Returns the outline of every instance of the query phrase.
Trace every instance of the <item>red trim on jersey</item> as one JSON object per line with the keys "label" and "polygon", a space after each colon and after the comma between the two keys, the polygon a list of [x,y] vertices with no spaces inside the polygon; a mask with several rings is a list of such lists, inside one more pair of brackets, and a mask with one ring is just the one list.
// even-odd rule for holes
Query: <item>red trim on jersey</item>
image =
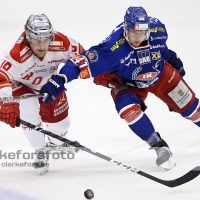
{"label": "red trim on jersey", "polygon": [[5,81],[10,80],[9,76],[4,72],[5,71],[0,70],[0,81]]}
{"label": "red trim on jersey", "polygon": [[32,51],[28,46],[28,42],[26,40],[25,36],[25,32],[23,32],[20,37],[20,42],[18,38],[18,40],[13,47],[10,52],[11,57],[16,61],[19,63],[23,63],[24,62],[31,56],[32,56]]}
{"label": "red trim on jersey", "polygon": [[7,87],[12,87],[12,85],[10,81],[2,81],[4,82],[0,82],[0,89]]}
{"label": "red trim on jersey", "polygon": [[70,42],[68,38],[66,38],[68,37],[59,32],[56,32],[54,36],[54,40],[52,42],[49,46],[48,51],[52,52],[53,51],[60,51],[65,52],[63,51],[68,51],[70,44]]}

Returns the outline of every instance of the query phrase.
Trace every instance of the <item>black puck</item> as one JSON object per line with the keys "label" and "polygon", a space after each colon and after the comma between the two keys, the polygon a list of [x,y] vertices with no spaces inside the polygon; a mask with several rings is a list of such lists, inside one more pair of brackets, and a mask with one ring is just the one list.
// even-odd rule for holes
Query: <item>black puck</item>
{"label": "black puck", "polygon": [[87,189],[84,193],[84,196],[88,199],[92,199],[94,196],[94,194],[92,190],[91,189]]}

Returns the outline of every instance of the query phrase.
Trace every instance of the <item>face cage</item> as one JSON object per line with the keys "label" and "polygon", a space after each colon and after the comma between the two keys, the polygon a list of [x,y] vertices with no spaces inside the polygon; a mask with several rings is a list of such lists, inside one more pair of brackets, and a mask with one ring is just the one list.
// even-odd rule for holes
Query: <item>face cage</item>
{"label": "face cage", "polygon": [[32,38],[38,40],[44,40],[52,38],[53,41],[54,34],[53,29],[50,34],[41,36],[39,36],[35,34],[37,32],[34,32],[28,29],[25,30],[26,34],[26,38],[29,42],[31,39]]}

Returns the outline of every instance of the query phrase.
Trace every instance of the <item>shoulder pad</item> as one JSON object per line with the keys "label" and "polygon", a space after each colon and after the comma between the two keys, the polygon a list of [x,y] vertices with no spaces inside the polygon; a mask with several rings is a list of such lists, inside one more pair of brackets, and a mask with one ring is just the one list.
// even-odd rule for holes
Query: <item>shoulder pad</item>
{"label": "shoulder pad", "polygon": [[162,32],[166,32],[165,25],[158,20],[160,19],[154,18],[149,17],[150,23],[150,32],[153,33]]}
{"label": "shoulder pad", "polygon": [[19,63],[23,63],[26,60],[32,55],[32,51],[31,50],[28,46],[28,44],[25,38],[25,32],[23,32],[16,42],[12,48],[10,52],[10,56],[17,62]]}
{"label": "shoulder pad", "polygon": [[51,51],[67,51],[69,49],[70,43],[69,39],[67,38],[68,37],[59,32],[56,32],[54,36],[54,40],[50,43],[49,48],[48,50]]}

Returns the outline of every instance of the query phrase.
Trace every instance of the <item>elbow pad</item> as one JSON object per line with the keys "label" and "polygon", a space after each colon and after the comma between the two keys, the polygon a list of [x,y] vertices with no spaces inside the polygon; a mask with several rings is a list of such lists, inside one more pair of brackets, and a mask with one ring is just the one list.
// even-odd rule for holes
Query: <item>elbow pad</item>
{"label": "elbow pad", "polygon": [[78,66],[80,70],[79,78],[84,79],[92,77],[91,72],[89,67],[89,63],[87,59],[84,55],[77,55],[75,56],[69,60],[74,63],[74,65]]}

